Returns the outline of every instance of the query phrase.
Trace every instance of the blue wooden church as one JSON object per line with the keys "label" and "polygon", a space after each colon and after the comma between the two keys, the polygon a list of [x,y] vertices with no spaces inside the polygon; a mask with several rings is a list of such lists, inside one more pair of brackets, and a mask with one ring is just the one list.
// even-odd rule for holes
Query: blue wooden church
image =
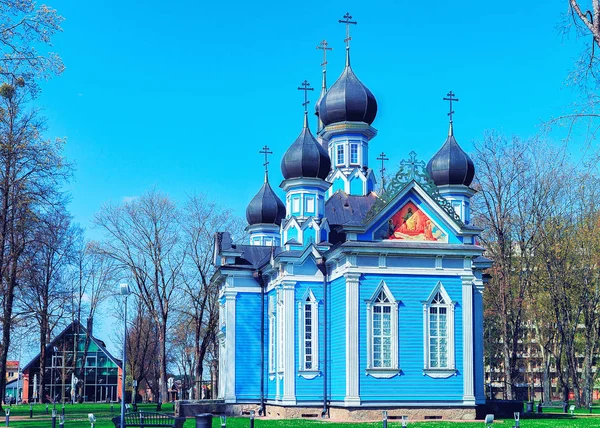
{"label": "blue wooden church", "polygon": [[[287,417],[328,414],[333,417],[379,418],[383,408],[392,415],[451,419],[474,418],[476,405],[484,403],[483,332],[483,309],[484,269],[491,267],[476,239],[481,230],[471,224],[470,209],[474,164],[454,138],[451,114],[447,140],[429,162],[418,161],[414,153],[400,165],[400,169],[379,194],[375,194],[376,177],[369,165],[369,144],[378,132],[372,125],[377,115],[377,99],[359,79],[351,68],[349,44],[347,40],[345,70],[327,91],[323,71],[323,88],[316,106],[318,133],[312,134],[305,107],[304,126],[281,160],[283,201],[274,193],[266,172],[263,185],[247,207],[248,242],[233,242],[229,232],[216,233],[214,247],[215,279],[220,282],[219,367],[218,397],[235,407],[256,403],[268,415]],[[450,103],[456,100],[450,92]]]}

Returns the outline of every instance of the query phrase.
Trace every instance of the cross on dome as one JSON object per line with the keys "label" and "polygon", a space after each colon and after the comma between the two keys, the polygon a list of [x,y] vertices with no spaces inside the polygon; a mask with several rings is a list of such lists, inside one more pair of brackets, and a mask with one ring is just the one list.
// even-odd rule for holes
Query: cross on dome
{"label": "cross on dome", "polygon": [[263,165],[265,168],[265,181],[269,180],[268,179],[268,166],[269,162],[268,159],[268,155],[273,153],[267,145],[265,145],[259,152],[260,154],[264,154],[265,163],[264,161]]}
{"label": "cross on dome", "polygon": [[327,60],[327,51],[330,51],[334,49],[330,47],[328,47],[328,43],[324,38],[324,40],[320,42],[316,49],[321,50],[323,50],[323,61],[321,65],[325,71],[326,70]]}
{"label": "cross on dome", "polygon": [[355,25],[358,23],[355,21],[351,21],[352,17],[349,13],[348,11],[343,17],[345,19],[337,21],[346,25],[346,37],[344,41],[346,44],[346,48],[349,49],[349,43],[351,39],[350,32],[350,25]]}

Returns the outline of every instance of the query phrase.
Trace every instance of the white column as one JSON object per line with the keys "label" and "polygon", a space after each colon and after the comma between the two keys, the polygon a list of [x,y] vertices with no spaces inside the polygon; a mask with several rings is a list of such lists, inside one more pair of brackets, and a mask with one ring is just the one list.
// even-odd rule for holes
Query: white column
{"label": "white column", "polygon": [[235,391],[236,377],[235,356],[236,330],[235,326],[236,318],[236,304],[237,292],[233,291],[227,291],[224,293],[225,299],[225,317],[226,321],[225,352],[225,366],[227,373],[225,384],[225,388],[224,399],[226,403],[235,403],[236,401]]}
{"label": "white column", "polygon": [[282,401],[286,404],[296,404],[295,391],[295,378],[296,374],[295,359],[295,351],[294,316],[295,312],[294,308],[295,298],[295,282],[284,281],[283,284],[283,311],[284,321],[283,330],[284,334],[283,339],[283,350],[284,354],[283,367],[284,384]]}
{"label": "white column", "polygon": [[464,404],[471,405],[475,405],[474,388],[474,355],[473,332],[473,276],[462,276],[462,298],[463,320],[463,363],[464,393],[463,398]]}
{"label": "white column", "polygon": [[360,406],[359,385],[359,303],[359,275],[353,274],[345,274],[346,282],[346,388],[345,405],[350,406]]}

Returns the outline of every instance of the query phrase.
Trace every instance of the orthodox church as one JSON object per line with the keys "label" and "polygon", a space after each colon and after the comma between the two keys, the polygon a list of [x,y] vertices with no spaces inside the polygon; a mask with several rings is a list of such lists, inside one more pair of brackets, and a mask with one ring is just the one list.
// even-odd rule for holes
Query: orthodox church
{"label": "orthodox church", "polygon": [[[474,418],[476,406],[485,402],[483,356],[483,308],[484,270],[492,265],[475,239],[481,230],[470,223],[470,199],[476,191],[469,187],[475,174],[473,162],[455,140],[451,113],[449,131],[443,146],[426,165],[412,151],[394,176],[377,195],[374,191],[377,180],[369,164],[369,148],[378,131],[372,126],[377,114],[376,96],[356,77],[350,63],[349,38],[347,34],[346,65],[338,80],[327,90],[325,70],[321,95],[316,105],[317,133],[311,132],[306,107],[302,129],[281,160],[283,201],[274,193],[266,171],[262,186],[246,209],[248,241],[234,243],[229,232],[217,232],[214,243],[215,280],[220,283],[219,372],[218,398],[234,406],[258,404],[263,414],[284,417],[327,415],[334,417],[379,418],[383,408],[392,415],[442,419]],[[457,101],[450,91],[448,101]]]}

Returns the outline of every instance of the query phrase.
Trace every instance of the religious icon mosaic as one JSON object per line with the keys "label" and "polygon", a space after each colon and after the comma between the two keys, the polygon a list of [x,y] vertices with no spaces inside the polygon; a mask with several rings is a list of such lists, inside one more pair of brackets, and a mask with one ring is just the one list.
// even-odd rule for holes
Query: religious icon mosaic
{"label": "religious icon mosaic", "polygon": [[388,222],[388,227],[389,235],[386,239],[395,240],[428,241],[443,242],[445,243],[449,240],[447,234],[442,230],[417,206],[412,202],[408,202],[395,214],[394,214]]}

